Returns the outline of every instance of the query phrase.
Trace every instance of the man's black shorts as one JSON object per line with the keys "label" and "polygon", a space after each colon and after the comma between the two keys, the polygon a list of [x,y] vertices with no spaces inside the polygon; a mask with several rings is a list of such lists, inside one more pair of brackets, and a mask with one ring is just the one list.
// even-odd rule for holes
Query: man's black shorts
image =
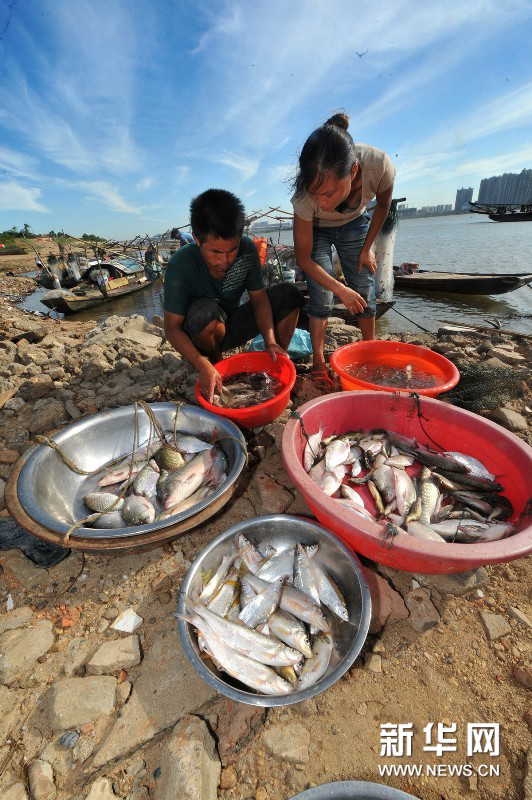
{"label": "man's black shorts", "polygon": [[[194,301],[190,306],[184,320],[183,329],[194,341],[208,324],[214,320],[218,320],[225,323],[226,333],[221,345],[222,352],[242,345],[253,338],[259,333],[252,306],[249,301],[239,306],[228,315],[215,299],[203,298]],[[302,295],[293,283],[285,282],[271,287],[266,290],[271,304],[274,326],[295,309],[301,309],[305,302]]]}

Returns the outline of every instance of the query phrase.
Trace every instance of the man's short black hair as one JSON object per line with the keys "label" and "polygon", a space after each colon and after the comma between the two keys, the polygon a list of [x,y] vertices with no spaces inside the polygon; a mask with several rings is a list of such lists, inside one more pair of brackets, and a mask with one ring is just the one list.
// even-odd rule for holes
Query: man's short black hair
{"label": "man's short black hair", "polygon": [[235,195],[228,191],[219,189],[209,189],[192,200],[190,207],[190,217],[192,231],[201,244],[205,241],[208,235],[225,239],[230,239],[242,236],[245,223],[245,211],[241,202]]}

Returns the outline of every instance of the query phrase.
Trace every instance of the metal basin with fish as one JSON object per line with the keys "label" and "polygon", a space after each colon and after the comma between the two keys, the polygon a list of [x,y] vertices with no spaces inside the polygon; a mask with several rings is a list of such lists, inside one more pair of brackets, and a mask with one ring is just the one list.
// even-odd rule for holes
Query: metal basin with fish
{"label": "metal basin with fish", "polygon": [[[435,399],[382,392],[354,391],[335,393],[309,401],[298,409],[299,417],[287,423],[282,440],[283,461],[289,476],[319,521],[358,553],[394,568],[421,573],[449,573],[466,571],[487,564],[509,561],[532,553],[532,448],[507,430],[480,416]],[[306,441],[301,425],[310,436],[321,428],[324,436],[356,430],[385,429],[417,440],[420,444],[439,450],[457,450],[480,459],[490,472],[496,476],[513,508],[512,522],[517,531],[506,538],[486,543],[464,544],[421,540],[411,536],[385,537],[384,524],[362,518],[333,497],[327,496],[303,468],[303,454]]]}
{"label": "metal basin with fish", "polygon": [[326,784],[309,789],[295,796],[290,800],[418,800],[413,796],[390,786],[364,781],[341,781]]}
{"label": "metal basin with fish", "polygon": [[199,555],[189,569],[180,590],[177,613],[182,615],[187,609],[187,601],[198,594],[204,574],[218,565],[222,557],[230,553],[236,536],[243,534],[255,545],[271,544],[277,549],[292,547],[297,543],[308,544],[319,544],[320,561],[340,589],[346,601],[350,622],[345,622],[329,616],[334,644],[333,654],[326,673],[318,682],[302,690],[282,695],[259,694],[217,670],[211,662],[203,659],[198,648],[196,634],[192,626],[182,619],[178,619],[178,628],[181,642],[187,656],[202,679],[218,692],[235,701],[251,705],[270,707],[294,704],[318,695],[335,684],[351,666],[362,650],[368,632],[371,616],[371,598],[359,560],[336,537],[313,522],[296,516],[276,514],[256,518],[239,523],[215,538]]}
{"label": "metal basin with fish", "polygon": [[[228,462],[227,477],[220,486],[198,503],[184,511],[152,523],[115,529],[80,527],[71,534],[70,545],[75,547],[76,541],[142,538],[161,529],[176,525],[201,513],[203,519],[210,515],[207,510],[212,506],[212,514],[220,508],[220,498],[225,504],[246,462],[246,443],[241,432],[232,422],[190,405],[170,403],[157,403],[149,405],[164,431],[184,431],[210,441],[217,441]],[[98,475],[79,475],[66,465],[56,451],[42,444],[27,451],[16,484],[16,504],[25,518],[21,519],[14,508],[12,513],[22,526],[29,529],[26,516],[47,532],[64,535],[74,522],[87,517],[87,511],[82,498],[96,488]],[[140,444],[150,437],[150,421],[143,409],[130,405],[103,412],[83,419],[63,429],[52,438],[65,455],[84,471],[100,470],[115,459],[130,452],[135,446],[135,428]]]}

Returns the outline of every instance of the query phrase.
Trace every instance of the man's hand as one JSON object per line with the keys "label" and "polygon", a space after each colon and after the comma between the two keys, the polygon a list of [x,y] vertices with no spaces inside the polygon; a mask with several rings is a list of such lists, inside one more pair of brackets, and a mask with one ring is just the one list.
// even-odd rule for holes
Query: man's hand
{"label": "man's hand", "polygon": [[271,356],[274,362],[280,354],[282,356],[288,357],[288,353],[276,343],[271,343],[273,344],[267,345],[267,351]]}
{"label": "man's hand", "polygon": [[363,248],[360,253],[359,257],[358,268],[357,266],[358,272],[364,268],[368,268],[370,272],[375,273],[377,268],[376,260],[374,254],[371,249],[367,250]]}
{"label": "man's hand", "polygon": [[366,300],[358,293],[348,287],[343,286],[341,290],[335,292],[348,311],[354,314],[362,313],[367,305]]}
{"label": "man's hand", "polygon": [[215,390],[220,394],[221,394],[223,386],[222,378],[220,374],[211,363],[207,361],[203,364],[199,370],[199,380],[203,396],[212,404],[214,396]]}

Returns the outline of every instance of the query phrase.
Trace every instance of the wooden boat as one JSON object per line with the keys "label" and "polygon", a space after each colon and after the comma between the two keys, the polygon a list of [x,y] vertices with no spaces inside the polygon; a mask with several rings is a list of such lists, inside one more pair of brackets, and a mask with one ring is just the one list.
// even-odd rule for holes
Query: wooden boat
{"label": "wooden boat", "polygon": [[71,290],[54,290],[46,294],[41,300],[44,305],[57,312],[65,314],[70,314],[105,303],[146,288],[154,284],[159,276],[150,280],[143,274],[138,273],[131,277],[112,279],[107,282],[107,289],[103,291],[99,288],[88,284],[81,285]]}
{"label": "wooden boat", "polygon": [[532,272],[513,274],[485,274],[441,272],[425,270],[418,270],[412,274],[405,275],[395,274],[395,288],[418,292],[439,292],[449,294],[483,294],[490,295],[501,294],[513,291],[523,286],[532,284]]}
{"label": "wooden boat", "polygon": [[532,221],[532,203],[522,204],[484,204],[476,202],[470,202],[471,210],[473,213],[486,214],[492,221],[501,222]]}

